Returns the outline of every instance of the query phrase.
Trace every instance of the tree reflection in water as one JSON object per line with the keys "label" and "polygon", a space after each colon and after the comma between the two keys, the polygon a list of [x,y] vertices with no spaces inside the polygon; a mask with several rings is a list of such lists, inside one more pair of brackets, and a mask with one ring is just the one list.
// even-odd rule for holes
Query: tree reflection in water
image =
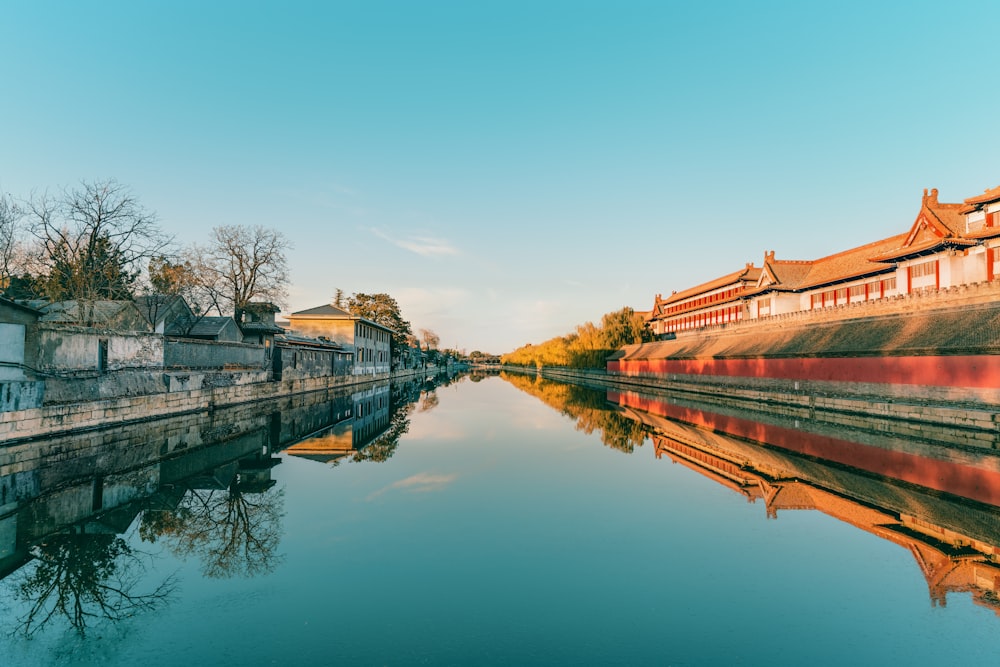
{"label": "tree reflection in water", "polygon": [[281,521],[284,505],[284,491],[272,487],[262,492],[249,493],[241,489],[237,475],[227,489],[188,489],[177,507],[172,510],[144,513],[140,527],[140,535],[144,541],[153,543],[162,538],[170,551],[179,558],[198,557],[202,562],[203,575],[213,578],[250,577],[270,573],[282,560],[276,552],[282,533]]}
{"label": "tree reflection in water", "polygon": [[563,414],[576,420],[576,429],[590,434],[597,430],[604,446],[626,453],[632,453],[636,447],[642,447],[646,438],[646,432],[642,424],[612,409],[607,401],[605,392],[570,384],[547,380],[539,376],[516,373],[501,372],[501,377],[519,389],[538,398]]}
{"label": "tree reflection in water", "polygon": [[146,554],[135,550],[120,536],[108,534],[90,534],[79,532],[68,532],[51,536],[30,550],[35,562],[22,569],[12,583],[16,596],[26,603],[28,610],[19,620],[15,632],[31,637],[56,620],[63,617],[80,636],[85,636],[88,627],[103,620],[117,622],[157,608],[166,603],[176,588],[173,576],[168,577],[154,589],[143,592],[138,590],[146,572]]}

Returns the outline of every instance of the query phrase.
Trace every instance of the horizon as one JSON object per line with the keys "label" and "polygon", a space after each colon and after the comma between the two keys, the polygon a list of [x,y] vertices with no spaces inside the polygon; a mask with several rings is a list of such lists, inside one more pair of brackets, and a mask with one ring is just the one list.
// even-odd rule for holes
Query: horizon
{"label": "horizon", "polygon": [[355,3],[142,3],[112,2],[87,7],[46,2],[11,4],[0,27],[0,54],[9,101],[0,110],[0,190],[22,199],[35,192],[113,177],[128,188],[181,244],[204,243],[212,226],[237,224],[279,229],[290,239],[291,286],[279,317],[331,302],[335,291],[390,294],[414,329],[436,331],[442,348],[501,354],[567,334],[622,307],[648,311],[656,294],[671,294],[731,272],[775,249],[778,258],[809,261],[907,231],[918,213],[923,189],[937,188],[942,202],[959,202],[1000,184],[991,55],[953,40],[1000,15],[994,2],[912,3],[905,11],[856,2],[802,6],[796,3],[696,5],[654,2]]}

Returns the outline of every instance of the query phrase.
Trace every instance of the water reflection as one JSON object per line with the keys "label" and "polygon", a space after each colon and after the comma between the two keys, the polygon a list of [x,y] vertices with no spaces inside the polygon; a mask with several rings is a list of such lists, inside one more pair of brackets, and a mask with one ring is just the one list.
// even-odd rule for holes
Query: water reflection
{"label": "water reflection", "polygon": [[163,547],[179,560],[197,560],[203,575],[212,578],[253,577],[273,572],[284,560],[280,550],[285,493],[270,476],[274,466],[280,463],[279,452],[331,461],[385,461],[394,454],[417,402],[425,410],[433,406],[426,399],[440,382],[421,381],[371,384],[349,391],[333,390],[98,431],[18,443],[0,450],[0,599],[17,601],[16,621],[6,623],[8,631],[33,637],[47,626],[63,624],[82,636],[97,623],[118,622],[169,603],[177,583],[175,574],[156,574],[156,549]]}
{"label": "water reflection", "polygon": [[626,453],[632,453],[636,447],[641,447],[646,440],[646,431],[641,423],[619,412],[610,410],[604,393],[586,387],[549,380],[538,376],[503,372],[501,376],[519,389],[540,399],[551,407],[576,421],[576,429],[589,434],[597,432],[604,446]]}
{"label": "water reflection", "polygon": [[[931,606],[945,606],[948,593],[968,594],[975,603],[1000,613],[1000,460],[993,450],[973,445],[956,445],[954,440],[961,437],[974,444],[984,441],[980,434],[948,432],[948,442],[897,435],[890,423],[879,423],[875,429],[855,428],[827,421],[796,418],[760,403],[754,409],[719,396],[708,398],[666,391],[653,394],[619,391],[599,391],[527,375],[503,374],[506,380],[575,420],[580,430],[600,429],[602,442],[610,446],[620,443],[641,444],[643,436],[653,440],[655,458],[684,466],[754,503],[762,502],[767,519],[777,519],[782,512],[816,510],[909,550],[926,579]],[[899,432],[935,432],[936,428],[901,422]],[[618,448],[631,453],[632,446]]]}
{"label": "water reflection", "polygon": [[16,623],[15,632],[31,637],[54,621],[64,621],[81,636],[85,635],[88,627],[98,620],[121,621],[137,614],[158,608],[170,598],[175,586],[174,577],[168,577],[151,589],[144,588],[147,555],[135,550],[121,536],[104,533],[90,534],[81,529],[52,535],[29,549],[33,563],[17,572],[9,586],[27,609]]}

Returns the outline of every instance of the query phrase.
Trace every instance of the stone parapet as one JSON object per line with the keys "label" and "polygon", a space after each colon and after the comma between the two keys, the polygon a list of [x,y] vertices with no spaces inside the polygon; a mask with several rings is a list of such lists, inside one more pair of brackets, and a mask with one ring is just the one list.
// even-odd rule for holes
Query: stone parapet
{"label": "stone parapet", "polygon": [[388,374],[376,377],[368,376],[346,376],[254,383],[179,391],[63,404],[0,413],[0,447],[16,441],[67,432],[94,429],[110,425],[142,421],[167,416],[214,409],[220,407],[273,399],[291,395],[316,391],[334,387],[368,383],[374,380],[390,378]]}

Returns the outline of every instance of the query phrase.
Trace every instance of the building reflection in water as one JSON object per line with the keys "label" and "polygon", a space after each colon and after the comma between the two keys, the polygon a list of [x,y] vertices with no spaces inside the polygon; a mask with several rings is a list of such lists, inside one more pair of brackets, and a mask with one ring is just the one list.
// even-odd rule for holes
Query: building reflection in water
{"label": "building reflection in water", "polygon": [[[949,593],[968,593],[975,603],[1000,613],[1000,460],[991,448],[984,448],[982,434],[948,431],[949,443],[896,436],[885,422],[873,431],[825,421],[797,419],[760,403],[751,408],[722,398],[667,392],[651,394],[590,390],[530,376],[504,374],[506,379],[577,421],[580,430],[600,430],[603,443],[629,453],[633,447],[621,447],[623,428],[618,420],[627,419],[651,441],[656,458],[682,465],[752,501],[763,503],[767,519],[777,519],[782,512],[814,509],[909,550],[927,581],[931,605],[944,607]],[[900,430],[934,432],[935,424],[900,424]],[[604,415],[595,407],[598,395],[604,403]],[[634,444],[638,438],[632,432],[625,440]],[[966,446],[953,441],[967,436]]]}
{"label": "building reflection in water", "polygon": [[167,604],[176,586],[173,575],[151,577],[155,549],[162,546],[181,559],[196,558],[205,577],[251,577],[270,572],[281,563],[280,547],[284,495],[270,475],[283,449],[294,455],[319,451],[330,460],[350,455],[355,460],[387,461],[406,429],[413,403],[435,387],[421,382],[369,385],[351,392],[333,390],[67,436],[6,444],[0,453],[0,586],[25,610],[16,621],[18,632],[31,636],[53,622],[65,622],[82,636],[95,623],[122,620]]}

